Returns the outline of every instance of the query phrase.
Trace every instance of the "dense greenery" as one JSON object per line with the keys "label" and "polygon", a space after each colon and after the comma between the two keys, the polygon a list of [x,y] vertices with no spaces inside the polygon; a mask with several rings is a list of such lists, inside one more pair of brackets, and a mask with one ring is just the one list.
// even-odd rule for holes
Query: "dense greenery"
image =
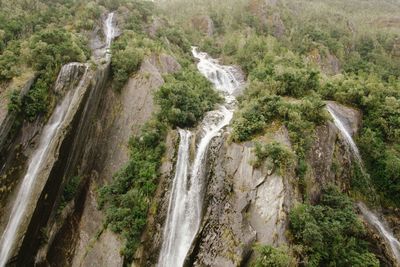
{"label": "dense greenery", "polygon": [[391,204],[400,205],[400,130],[400,82],[397,80],[392,80],[388,82],[383,81],[371,73],[370,75],[347,75],[329,82],[321,89],[321,94],[326,98],[335,100],[358,107],[363,111],[363,127],[357,142],[360,148],[365,164],[374,184],[377,188],[377,192],[381,192],[381,197]]}
{"label": "dense greenery", "polygon": [[157,121],[150,121],[144,127],[140,136],[132,138],[129,143],[130,153],[130,158],[126,166],[115,175],[113,181],[110,185],[101,188],[100,193],[100,202],[101,206],[108,202],[106,211],[107,221],[113,231],[120,233],[126,238],[127,242],[122,252],[128,262],[132,261],[135,250],[139,244],[140,240],[140,235],[146,223],[148,209],[155,190],[157,186],[157,179],[159,175],[159,168],[165,147],[164,142],[166,131],[166,125]]}
{"label": "dense greenery", "polygon": [[160,106],[162,111],[160,114],[161,117],[174,127],[190,127],[195,125],[203,116],[205,112],[210,111],[221,98],[218,94],[212,87],[210,82],[195,70],[191,69],[186,69],[178,73],[166,77],[166,82],[156,94],[156,101]]}
{"label": "dense greenery", "polygon": [[273,141],[275,142],[264,144],[256,143],[255,147],[255,151],[256,159],[255,166],[258,167],[268,158],[270,158],[275,167],[280,171],[283,171],[292,165],[295,161],[295,156],[291,150],[280,143]]}
{"label": "dense greenery", "polygon": [[141,47],[146,47],[143,43],[143,38],[138,37],[131,33],[125,33],[123,36],[113,43],[112,48],[112,55],[113,53],[111,64],[113,75],[114,84],[117,89],[119,89],[125,84],[129,77],[132,73],[137,71],[139,68],[144,56],[144,49]]}
{"label": "dense greenery", "polygon": [[296,266],[296,260],[290,253],[289,249],[285,247],[280,247],[276,248],[269,245],[264,246],[256,246],[256,250],[258,254],[255,260],[251,266],[254,267],[285,267]]}
{"label": "dense greenery", "polygon": [[358,218],[354,210],[352,202],[348,197],[341,193],[334,187],[330,187],[322,193],[318,205],[301,204],[291,211],[290,216],[290,232],[293,238],[293,243],[299,246],[299,256],[305,266],[379,266],[379,262],[373,253],[369,253],[368,248],[369,244],[364,239],[366,234],[362,223]]}
{"label": "dense greenery", "polygon": [[[282,120],[289,129],[291,140],[296,146],[295,150],[301,160],[312,135],[313,124],[320,120],[316,118],[307,119],[311,114],[288,116],[276,116],[280,111],[274,110],[275,101],[282,102],[274,99],[274,95],[284,96],[284,102],[293,102],[306,97],[322,100],[334,100],[360,109],[363,113],[363,127],[356,141],[361,151],[365,166],[377,191],[381,193],[382,203],[387,206],[400,206],[400,192],[400,155],[399,121],[400,63],[399,27],[394,18],[400,10],[399,5],[390,0],[376,1],[328,1],[282,0],[274,4],[262,1],[234,0],[217,4],[211,0],[195,0],[195,5],[176,0],[164,4],[167,13],[171,13],[199,46],[212,54],[222,55],[225,61],[239,64],[248,75],[249,83],[245,98],[234,121],[234,140],[243,141],[262,133],[273,122]],[[198,13],[209,14],[214,22],[214,36],[210,37],[195,32],[187,22]],[[323,113],[318,104],[316,109],[309,112],[317,115]],[[262,98],[266,98],[268,91],[270,101],[262,103]],[[178,7],[185,11],[178,14],[174,11]],[[341,71],[343,75],[330,76]],[[306,166],[302,160],[298,166]],[[265,114],[263,108],[268,109]]]}

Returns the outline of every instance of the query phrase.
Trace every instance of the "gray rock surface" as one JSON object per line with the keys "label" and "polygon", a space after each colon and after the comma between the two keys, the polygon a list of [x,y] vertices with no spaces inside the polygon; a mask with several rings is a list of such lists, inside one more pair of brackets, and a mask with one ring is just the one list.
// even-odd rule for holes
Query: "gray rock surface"
{"label": "gray rock surface", "polygon": [[[76,219],[80,221],[72,234],[76,236],[74,244],[62,244],[73,254],[72,266],[92,266],[93,259],[100,259],[105,255],[113,259],[112,264],[107,266],[122,266],[123,261],[120,253],[123,243],[115,234],[107,230],[103,231],[103,223],[105,219],[103,211],[99,211],[97,205],[97,189],[106,183],[111,182],[113,176],[129,159],[128,141],[130,137],[139,133],[141,127],[151,116],[155,109],[153,102],[153,93],[164,83],[162,74],[178,71],[180,66],[172,56],[163,55],[154,55],[144,60],[138,73],[131,77],[119,93],[110,89],[106,91],[101,103],[102,108],[95,123],[95,130],[91,139],[96,145],[94,152],[95,161],[93,167],[97,174],[91,180],[82,209],[82,214]],[[100,260],[95,262],[103,264]]]}

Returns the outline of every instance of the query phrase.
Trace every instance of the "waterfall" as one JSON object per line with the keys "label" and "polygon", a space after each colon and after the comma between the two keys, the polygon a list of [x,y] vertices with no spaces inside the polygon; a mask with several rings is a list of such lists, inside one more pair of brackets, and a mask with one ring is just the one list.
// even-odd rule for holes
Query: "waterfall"
{"label": "waterfall", "polygon": [[107,17],[103,24],[103,29],[105,37],[105,46],[106,44],[105,51],[105,57],[107,61],[109,61],[111,57],[111,45],[112,41],[116,34],[115,28],[113,23],[114,19],[114,12],[110,12],[107,16]]}
{"label": "waterfall", "polygon": [[[399,265],[400,263],[400,242],[398,241],[387,227],[385,223],[381,221],[379,217],[374,213],[370,210],[367,207],[364,203],[359,203],[358,206],[363,216],[368,223],[368,224],[372,226],[386,243],[390,249],[391,253]],[[351,135],[348,131],[344,125],[345,125],[335,113],[335,112],[328,102],[327,106],[327,110],[331,115],[337,128],[338,128],[341,134],[350,147],[354,155],[360,164],[362,164],[362,160],[357,146],[354,141]]]}
{"label": "waterfall", "polygon": [[358,206],[365,219],[370,225],[376,229],[376,230],[388,245],[394,258],[400,266],[400,242],[396,239],[391,231],[387,227],[385,222],[380,220],[377,215],[372,212],[372,211],[368,209],[366,205],[362,203],[358,203]]}
{"label": "waterfall", "polygon": [[[0,267],[5,266],[15,247],[20,236],[19,229],[22,224],[29,220],[29,212],[27,212],[28,205],[30,202],[35,185],[35,181],[38,175],[44,168],[49,155],[50,149],[57,136],[57,134],[63,127],[63,122],[69,109],[72,100],[77,89],[67,92],[62,101],[58,104],[48,122],[44,128],[40,138],[39,143],[30,160],[27,171],[23,179],[11,211],[9,220],[0,240]],[[60,72],[59,77],[56,81],[63,81],[62,77],[72,76],[70,74],[72,67],[80,63],[71,63],[64,66]],[[85,64],[86,68],[78,87],[82,86],[85,79],[88,68]]]}
{"label": "waterfall", "polygon": [[335,112],[332,108],[328,102],[327,107],[328,112],[331,114],[331,115],[334,121],[334,123],[341,133],[342,137],[344,138],[346,142],[350,147],[354,155],[361,164],[361,157],[358,148],[353,139],[351,135],[346,128],[340,119],[335,113]]}
{"label": "waterfall", "polygon": [[189,143],[192,133],[187,130],[179,130],[180,138],[180,142],[177,161],[175,171],[175,175],[170,196],[168,210],[163,236],[163,241],[158,263],[158,267],[178,267],[182,266],[192,243],[200,226],[202,213],[205,164],[207,151],[210,141],[220,133],[221,129],[228,125],[232,119],[235,100],[233,93],[241,86],[241,82],[235,77],[235,69],[232,67],[220,65],[217,60],[212,59],[205,53],[201,53],[197,52],[197,48],[193,47],[192,52],[194,57],[199,60],[197,67],[202,74],[213,83],[215,88],[223,94],[226,102],[216,110],[208,112],[200,125],[202,134],[199,142],[197,146],[193,163],[190,166],[189,155]]}

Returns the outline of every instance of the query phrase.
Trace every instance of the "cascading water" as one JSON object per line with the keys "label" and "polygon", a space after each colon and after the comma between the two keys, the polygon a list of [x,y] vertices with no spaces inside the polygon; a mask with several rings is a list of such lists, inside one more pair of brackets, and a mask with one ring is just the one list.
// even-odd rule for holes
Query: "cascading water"
{"label": "cascading water", "polygon": [[[389,246],[391,253],[397,262],[397,264],[400,264],[400,243],[394,236],[391,231],[387,229],[386,224],[379,219],[379,217],[370,210],[367,207],[364,203],[359,203],[358,205],[361,212],[367,222],[373,227],[374,227],[381,237]],[[336,114],[328,102],[327,106],[327,110],[331,115],[337,128],[338,128],[341,134],[348,144],[357,160],[362,164],[362,159],[359,152],[358,148],[353,139],[351,135],[347,130],[344,124]]]}
{"label": "cascading water", "polygon": [[400,265],[400,244],[399,240],[396,239],[393,234],[388,228],[385,223],[380,220],[377,215],[372,212],[372,211],[368,209],[366,205],[362,203],[359,203],[358,206],[366,221],[378,231],[381,236],[389,246],[393,256],[395,259],[398,265]]}
{"label": "cascading water", "polygon": [[211,58],[205,53],[201,53],[197,52],[197,48],[193,47],[192,52],[195,58],[199,60],[198,68],[201,73],[214,84],[215,88],[222,92],[225,98],[225,104],[220,106],[218,110],[212,111],[207,113],[201,124],[202,135],[200,141],[197,146],[194,160],[191,166],[189,160],[189,145],[191,136],[191,132],[186,130],[179,130],[180,136],[180,142],[174,180],[169,201],[168,212],[164,230],[163,242],[159,258],[158,267],[179,267],[183,265],[186,256],[200,226],[203,200],[202,194],[204,183],[204,167],[207,149],[210,142],[214,137],[218,135],[221,129],[230,123],[233,115],[233,108],[235,101],[233,94],[242,84],[235,76],[235,69],[232,67],[219,65],[217,61]]}
{"label": "cascading water", "polygon": [[[27,208],[30,200],[37,176],[42,170],[49,155],[50,149],[58,133],[62,127],[66,115],[69,111],[70,105],[75,93],[79,91],[78,89],[84,84],[88,71],[88,65],[85,64],[85,72],[82,76],[77,88],[71,90],[67,92],[62,101],[58,104],[43,131],[37,148],[34,152],[29,162],[28,169],[23,179],[14,204],[13,205],[7,225],[0,239],[0,267],[4,267],[11,255],[16,248],[18,241],[23,233],[19,233],[19,229],[24,222],[29,219]],[[114,13],[110,12],[103,24],[103,29],[105,37],[105,58],[108,62],[111,57],[110,49],[112,41],[117,33],[113,23],[114,19]],[[70,73],[76,65],[84,65],[79,63],[68,63],[61,70],[58,78],[56,82],[55,88],[63,88],[64,79],[61,77],[71,77]]]}
{"label": "cascading water", "polygon": [[106,44],[105,51],[105,57],[107,61],[110,60],[111,56],[111,45],[112,41],[116,34],[114,24],[113,25],[114,17],[114,12],[112,12],[108,14],[106,19],[104,22],[103,28],[105,36],[105,46]]}
{"label": "cascading water", "polygon": [[340,119],[335,113],[335,112],[332,108],[328,102],[327,107],[327,109],[328,111],[331,115],[337,128],[338,128],[342,135],[342,136],[348,144],[350,147],[354,155],[361,164],[361,157],[358,148],[353,139],[350,133],[349,133],[344,125]]}
{"label": "cascading water", "polygon": [[[47,124],[44,128],[37,148],[34,152],[30,160],[27,171],[23,179],[16,199],[11,211],[9,220],[0,240],[0,267],[4,267],[16,246],[16,241],[20,238],[19,229],[23,222],[28,219],[26,212],[31,197],[35,182],[37,176],[43,168],[49,155],[50,148],[63,124],[66,115],[69,109],[71,101],[74,96],[74,92],[79,91],[75,89],[76,90],[67,92],[62,101],[57,106]],[[68,76],[74,66],[80,63],[71,63],[64,66],[60,72],[59,77],[63,77]],[[78,87],[83,84],[88,68],[85,64],[86,68]]]}

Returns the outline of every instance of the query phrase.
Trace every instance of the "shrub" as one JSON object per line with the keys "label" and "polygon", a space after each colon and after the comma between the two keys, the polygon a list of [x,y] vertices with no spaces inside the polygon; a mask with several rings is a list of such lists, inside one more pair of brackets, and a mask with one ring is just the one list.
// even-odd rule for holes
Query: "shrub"
{"label": "shrub", "polygon": [[21,110],[21,104],[22,106],[20,95],[20,90],[12,90],[9,96],[9,100],[8,107],[7,107],[9,112],[14,112],[19,113]]}
{"label": "shrub", "polygon": [[128,46],[122,50],[113,50],[113,55],[111,63],[112,71],[113,75],[114,83],[117,89],[120,89],[126,82],[129,78],[130,75],[138,70],[143,59],[144,54],[142,49],[134,46]]}
{"label": "shrub", "polygon": [[32,36],[30,43],[31,52],[31,56],[30,60],[34,68],[39,71],[52,71],[59,70],[62,65],[66,63],[76,61],[80,62],[85,61],[88,51],[78,37],[77,37],[63,29],[47,29],[39,32]]}
{"label": "shrub", "polygon": [[210,82],[196,71],[191,69],[186,69],[176,74],[167,76],[166,78],[166,82],[155,95],[156,102],[160,105],[161,110],[160,115],[162,119],[166,121],[174,127],[189,127],[194,126],[197,122],[203,118],[205,112],[212,110],[216,103],[221,102],[221,98],[213,88]]}
{"label": "shrub", "polygon": [[269,245],[263,246],[257,246],[256,249],[259,255],[256,258],[254,262],[251,266],[254,267],[283,267],[296,266],[296,259],[292,256],[287,247],[278,247],[276,248]]}
{"label": "shrub", "polygon": [[0,81],[3,80],[7,80],[11,79],[16,76],[20,73],[18,64],[19,60],[19,57],[13,52],[9,50],[5,50],[3,54],[0,55]]}
{"label": "shrub", "polygon": [[45,114],[48,110],[50,100],[49,97],[49,90],[52,84],[53,78],[46,75],[44,75],[39,78],[36,81],[27,94],[22,100],[22,113],[23,117],[32,122],[37,116],[41,114]]}
{"label": "shrub", "polygon": [[295,155],[291,152],[289,148],[286,147],[280,143],[275,141],[271,143],[265,144],[256,143],[254,151],[256,156],[255,166],[258,167],[268,158],[270,158],[275,166],[281,171],[285,169],[294,164],[295,160]]}
{"label": "shrub", "polygon": [[293,242],[303,248],[300,256],[307,266],[379,266],[379,262],[373,253],[368,252],[368,244],[365,240],[366,233],[362,223],[358,218],[353,208],[352,203],[348,197],[339,192],[336,187],[330,187],[323,191],[318,205],[301,204],[290,212],[290,223],[289,228],[293,238]]}

